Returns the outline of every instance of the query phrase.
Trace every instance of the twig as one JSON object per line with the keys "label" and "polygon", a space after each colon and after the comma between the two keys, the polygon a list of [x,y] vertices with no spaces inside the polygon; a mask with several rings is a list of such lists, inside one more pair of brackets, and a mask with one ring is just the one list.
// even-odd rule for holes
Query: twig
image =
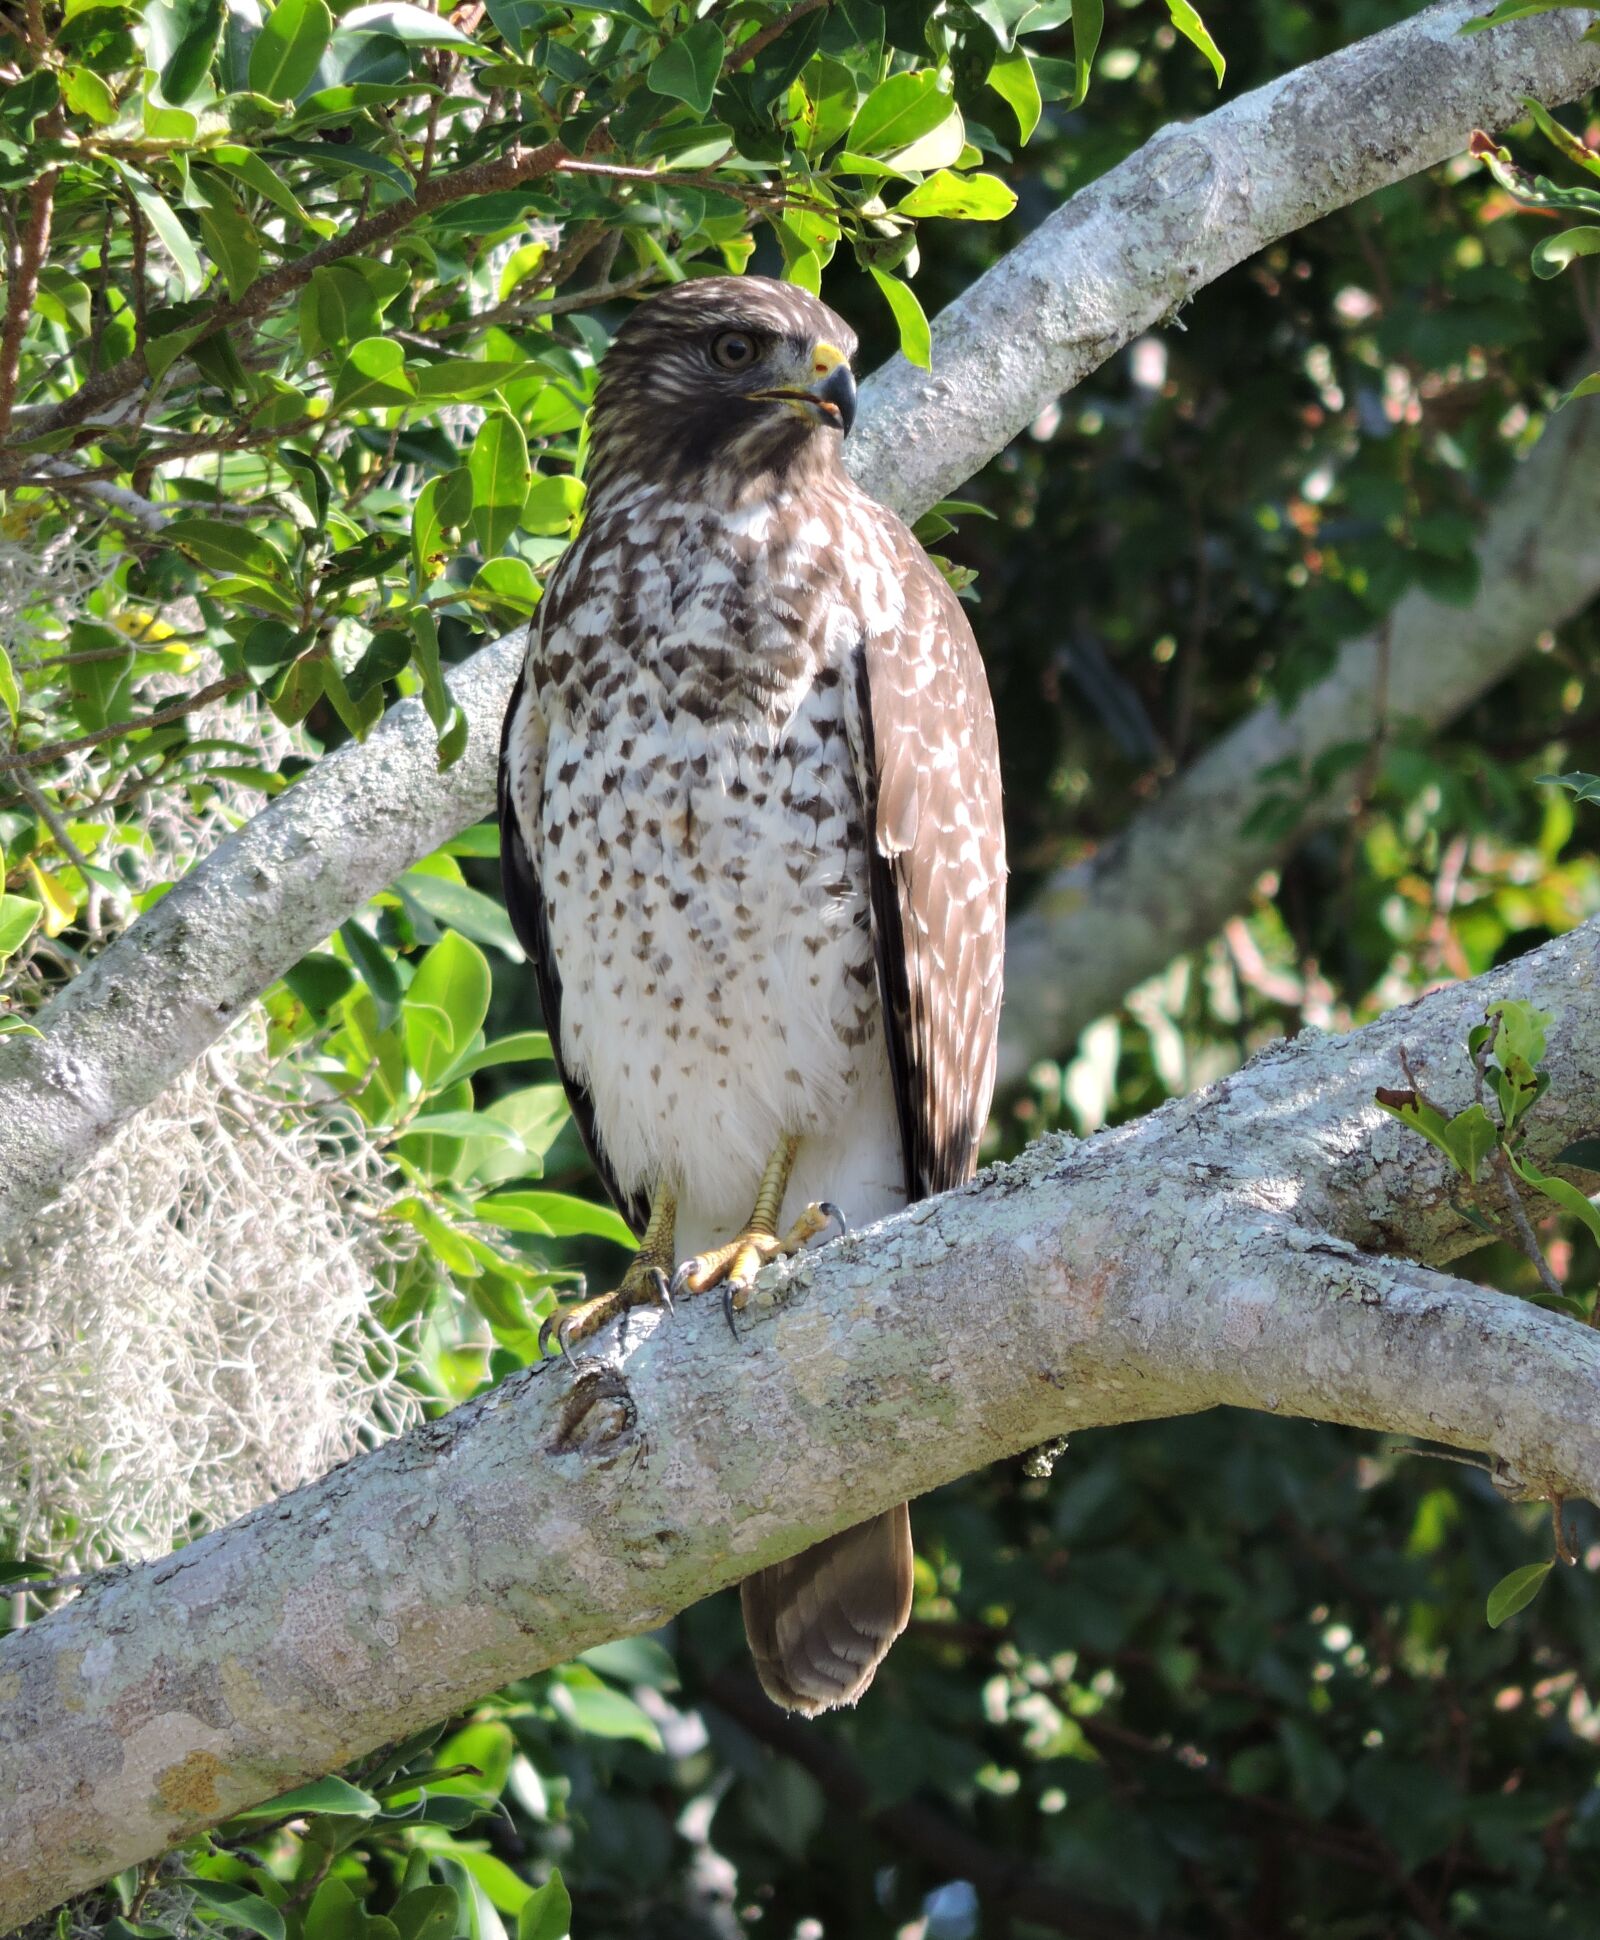
{"label": "twig", "polygon": [[22,753],[0,751],[0,769],[17,770],[45,767],[65,755],[171,722],[253,684],[251,676],[242,672],[229,675],[211,683],[194,694],[142,717],[112,724],[103,729],[72,739]]}
{"label": "twig", "polygon": [[[660,273],[657,265],[649,264],[609,283],[592,285],[566,295],[532,301],[512,298],[467,318],[441,326],[432,333],[440,340],[510,321],[528,321],[539,317],[563,314],[601,304],[632,293],[653,280]],[[540,277],[541,284],[549,279]]]}
{"label": "twig", "polygon": [[[470,165],[419,184],[413,198],[388,205],[298,257],[257,278],[238,298],[218,303],[200,323],[192,342],[200,342],[235,324],[260,318],[284,297],[308,283],[317,269],[352,255],[363,254],[431,212],[464,198],[514,188],[553,172],[572,159],[563,145],[553,140],[536,149]],[[141,348],[85,382],[72,398],[28,414],[26,432],[30,440],[82,423],[98,411],[138,388],[149,373]]]}
{"label": "twig", "polygon": [[[1566,1298],[1565,1289],[1552,1270],[1527,1215],[1505,1147],[1503,1128],[1502,1137],[1498,1139],[1490,1155],[1490,1162],[1500,1186],[1521,1250],[1534,1266],[1545,1290],[1561,1301]],[[1486,1086],[1486,1064],[1495,1040],[1491,1035],[1479,1047],[1473,1058],[1477,1102],[1487,1115]]]}
{"label": "twig", "polygon": [[907,1800],[874,1810],[870,1784],[837,1741],[782,1714],[761,1694],[750,1678],[721,1670],[706,1680],[710,1700],[759,1740],[815,1777],[833,1808],[866,1821],[885,1841],[937,1868],[941,1879],[959,1875],[970,1881],[995,1914],[1008,1913],[1030,1924],[1080,1940],[1132,1940],[1136,1932],[1146,1940],[1175,1940],[1170,1930],[1148,1929],[1102,1905],[1079,1896],[1068,1884],[1000,1853],[919,1801]]}
{"label": "twig", "polygon": [[29,193],[29,218],[21,237],[9,288],[4,325],[0,332],[0,440],[9,428],[19,380],[22,345],[38,289],[39,275],[48,247],[58,170],[50,167],[37,179]]}
{"label": "twig", "polygon": [[729,75],[757,57],[772,43],[803,17],[830,4],[830,0],[799,0],[798,4],[738,45],[729,49],[723,63],[722,75]]}

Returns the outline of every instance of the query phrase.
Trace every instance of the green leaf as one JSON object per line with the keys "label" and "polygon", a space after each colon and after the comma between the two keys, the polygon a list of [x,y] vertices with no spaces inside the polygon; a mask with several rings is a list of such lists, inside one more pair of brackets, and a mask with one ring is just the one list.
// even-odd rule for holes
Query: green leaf
{"label": "green leaf", "polygon": [[1496,1147],[1499,1141],[1498,1129],[1482,1106],[1474,1103],[1448,1121],[1443,1132],[1444,1149],[1469,1182],[1476,1183],[1479,1168],[1482,1162]]}
{"label": "green leaf", "polygon": [[519,55],[525,52],[529,36],[535,33],[546,17],[546,8],[542,0],[488,0],[488,11],[490,19],[510,48]]}
{"label": "green leaf", "polygon": [[83,115],[99,125],[107,125],[117,118],[117,105],[111,89],[98,73],[83,67],[68,67],[63,71],[61,79],[62,96],[70,111]]}
{"label": "green leaf", "polygon": [[380,35],[413,46],[443,47],[483,54],[470,37],[445,18],[407,0],[374,0],[374,3],[355,8],[341,16],[338,27],[341,34]]}
{"label": "green leaf", "polygon": [[1199,14],[1188,0],[1167,0],[1169,14],[1174,27],[1198,49],[1212,67],[1219,89],[1223,83],[1225,75],[1225,60]]}
{"label": "green leaf", "polygon": [[399,1013],[403,992],[393,960],[359,923],[352,919],[341,926],[338,933],[354,966],[372,995],[382,1028],[387,1028]]}
{"label": "green leaf", "polygon": [[1567,1146],[1558,1154],[1553,1162],[1600,1173],[1600,1138],[1591,1137],[1575,1141]]}
{"label": "green leaf", "polygon": [[1574,401],[1594,395],[1600,394],[1600,371],[1587,376],[1558,400],[1557,409],[1561,409]]}
{"label": "green leaf", "polygon": [[945,91],[935,70],[893,74],[872,90],[855,115],[848,138],[848,149],[867,156],[883,155],[906,149],[944,124],[955,113],[953,96]]}
{"label": "green leaf", "polygon": [[168,106],[178,107],[196,93],[207,78],[221,35],[225,17],[224,0],[160,0],[145,10],[153,57],[160,60],[159,77],[161,92]]}
{"label": "green leaf", "polygon": [[310,84],[333,33],[333,18],[325,0],[279,0],[267,16],[250,52],[248,72],[250,91],[280,102],[291,101]]}
{"label": "green leaf", "polygon": [[519,423],[509,412],[497,411],[487,416],[473,443],[468,462],[473,494],[471,519],[474,536],[486,558],[499,553],[518,526],[529,490],[530,474],[526,439]]}
{"label": "green leaf", "polygon": [[514,1127],[522,1139],[529,1158],[520,1162],[499,1161],[478,1165],[477,1177],[487,1185],[538,1174],[543,1157],[570,1120],[570,1108],[561,1084],[549,1084],[529,1086],[499,1097],[493,1107],[496,1118]]}
{"label": "green leaf", "polygon": [[1600,253],[1600,226],[1586,225],[1571,228],[1546,238],[1535,247],[1530,258],[1530,265],[1535,275],[1544,279],[1554,278],[1578,258]]}
{"label": "green leaf", "polygon": [[921,368],[931,369],[931,330],[919,301],[908,284],[874,267],[871,273],[893,313],[899,332],[901,349],[908,361]]}
{"label": "green leaf", "polygon": [[428,1884],[403,1893],[390,1910],[389,1914],[400,1940],[453,1940],[459,1918],[460,1904],[458,1895],[448,1886]]}
{"label": "green leaf", "polygon": [[[491,977],[487,961],[474,943],[458,933],[449,932],[426,953],[404,996],[402,1010],[407,1022],[407,1044],[411,1049],[411,1022],[414,1011],[425,1007],[439,1012],[449,1024],[448,1061],[460,1053],[480,1029],[489,1004]],[[427,1084],[445,1068],[444,1062],[432,1069],[413,1051],[412,1064]]]}
{"label": "green leaf", "polygon": [[482,1111],[461,1109],[422,1113],[406,1125],[407,1135],[424,1134],[461,1139],[488,1137],[493,1143],[512,1146],[520,1154],[526,1149],[519,1133],[488,1109]]}
{"label": "green leaf", "polygon": [[376,335],[353,344],[335,383],[331,406],[334,411],[362,408],[371,409],[412,402],[416,393],[404,366],[404,352],[401,344]]}
{"label": "green leaf", "polygon": [[258,1894],[233,1882],[205,1879],[189,1874],[176,1882],[224,1916],[228,1924],[244,1927],[260,1936],[262,1940],[284,1940],[285,1928],[281,1912]]}
{"label": "green leaf", "polygon": [[205,275],[193,243],[170,205],[136,173],[124,167],[121,171],[126,179],[144,216],[177,267],[187,296],[196,296],[204,285]]}
{"label": "green leaf", "polygon": [[1499,1132],[1482,1107],[1476,1103],[1450,1120],[1411,1091],[1380,1089],[1374,1096],[1379,1107],[1424,1137],[1470,1180],[1475,1181],[1477,1168],[1483,1159],[1499,1142]]}
{"label": "green leaf", "polygon": [[1074,91],[1068,103],[1069,109],[1081,105],[1088,92],[1094,58],[1102,32],[1104,16],[1103,0],[1073,0],[1071,22],[1075,76]]}
{"label": "green leaf", "polygon": [[220,518],[207,518],[201,514],[186,514],[168,524],[166,536],[178,549],[213,572],[241,572],[251,577],[290,585],[289,562],[269,538]]}
{"label": "green leaf", "polygon": [[1529,1605],[1538,1594],[1553,1567],[1551,1559],[1514,1570],[1501,1579],[1490,1592],[1487,1601],[1486,1614],[1489,1627],[1497,1628]]}
{"label": "green leaf", "polygon": [[0,644],[0,703],[4,704],[13,722],[19,719],[21,711],[21,697],[13,665],[4,644]]}
{"label": "green leaf", "polygon": [[325,237],[333,232],[333,222],[312,216],[289,189],[278,174],[253,150],[233,144],[224,144],[210,149],[207,159],[237,176],[250,189],[296,220],[302,227],[319,236]]}
{"label": "green leaf", "polygon": [[1580,1190],[1567,1181],[1546,1173],[1526,1158],[1512,1153],[1511,1164],[1518,1177],[1580,1221],[1596,1239],[1600,1241],[1600,1212]]}
{"label": "green leaf", "polygon": [[1026,52],[1019,48],[998,58],[990,68],[986,84],[1008,104],[1016,118],[1020,140],[1025,144],[1035,131],[1042,112],[1042,100],[1032,64]]}
{"label": "green leaf", "polygon": [[[355,173],[367,175],[392,185],[407,199],[412,199],[414,188],[412,178],[387,156],[377,154],[355,142],[341,143],[314,143],[279,139],[267,152],[272,158],[289,157],[306,161],[316,167],[325,178],[336,179]],[[378,267],[366,259],[368,267]]]}
{"label": "green leaf", "polygon": [[411,546],[419,589],[423,589],[443,572],[456,549],[461,527],[471,518],[472,482],[467,467],[458,467],[448,473],[430,478],[420,492],[413,512]]}
{"label": "green leaf", "polygon": [[1565,158],[1592,173],[1600,174],[1600,155],[1555,119],[1536,98],[1523,96],[1522,104],[1532,117],[1540,131]]}
{"label": "green leaf", "polygon": [[601,1738],[634,1740],[657,1752],[663,1749],[658,1728],[636,1702],[605,1683],[585,1666],[569,1664],[560,1668],[549,1690],[553,1708],[580,1732]]}
{"label": "green leaf", "polygon": [[520,521],[524,530],[535,535],[565,535],[581,512],[585,501],[584,482],[571,474],[536,475],[529,486]]}
{"label": "green leaf", "polygon": [[513,380],[536,371],[538,367],[526,360],[478,360],[463,358],[445,358],[433,363],[416,363],[409,369],[419,399],[444,402],[470,400]]}
{"label": "green leaf", "polygon": [[317,1889],[304,1915],[304,1940],[364,1940],[363,1910],[351,1890],[341,1879],[329,1878]]}
{"label": "green leaf", "polygon": [[286,585],[292,582],[287,558],[272,541],[240,525],[201,515],[186,515],[174,519],[167,525],[164,537],[211,572],[237,574]]}
{"label": "green leaf", "polygon": [[1581,771],[1572,771],[1562,775],[1548,774],[1535,777],[1538,784],[1559,786],[1572,792],[1579,802],[1600,802],[1600,776]]}
{"label": "green leaf", "polygon": [[233,1815],[236,1821],[272,1820],[321,1814],[340,1816],[368,1817],[382,1809],[378,1800],[340,1777],[330,1775]]}
{"label": "green leaf", "polygon": [[709,112],[719,79],[725,50],[723,35],[711,20],[701,20],[667,43],[649,67],[647,79],[653,93],[684,102],[700,117]]}
{"label": "green leaf", "polygon": [[1459,31],[1464,35],[1474,34],[1504,23],[1530,17],[1562,8],[1575,8],[1587,11],[1593,11],[1593,0],[1500,0],[1490,13],[1466,22]]}
{"label": "green leaf", "polygon": [[414,871],[408,871],[394,886],[397,892],[419,904],[430,916],[481,943],[497,949],[515,963],[525,960],[502,904],[467,885]]}
{"label": "green leaf", "polygon": [[962,220],[993,221],[1003,218],[1016,207],[1016,194],[997,177],[988,174],[960,175],[943,168],[912,189],[897,205],[898,213],[916,217],[940,217]]}
{"label": "green leaf", "polygon": [[456,1079],[472,1075],[482,1070],[510,1063],[548,1061],[553,1058],[553,1047],[548,1033],[541,1030],[527,1030],[505,1036],[471,1053],[451,1070],[450,1077]]}
{"label": "green leaf", "polygon": [[475,577],[470,590],[474,603],[488,607],[510,618],[526,617],[535,611],[541,597],[539,584],[526,560],[513,556],[501,556],[486,563]]}
{"label": "green leaf", "polygon": [[553,1870],[550,1879],[524,1902],[517,1916],[517,1940],[567,1940],[571,1923],[571,1900],[558,1869]]}
{"label": "green leaf", "polygon": [[572,1195],[543,1191],[516,1191],[479,1198],[473,1209],[477,1218],[506,1230],[558,1237],[590,1236],[606,1239],[631,1251],[636,1247],[636,1239],[622,1218],[608,1207]]}
{"label": "green leaf", "polygon": [[32,933],[43,917],[43,910],[40,904],[32,899],[0,892],[0,963],[4,961],[16,952]]}
{"label": "green leaf", "polygon": [[[209,180],[198,170],[191,178],[202,205],[198,211],[201,228],[214,262],[222,269],[230,297],[237,301],[255,280],[260,268],[261,250],[253,227],[236,201],[216,177]],[[226,346],[226,335],[220,335],[208,341]]]}

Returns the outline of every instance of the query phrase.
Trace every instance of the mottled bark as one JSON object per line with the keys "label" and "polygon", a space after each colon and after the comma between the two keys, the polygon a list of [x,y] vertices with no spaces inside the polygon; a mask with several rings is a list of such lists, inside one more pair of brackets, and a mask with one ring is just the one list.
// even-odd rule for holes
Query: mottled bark
{"label": "mottled bark", "polygon": [[1444,1262],[1473,1238],[1434,1150],[1374,1107],[1373,1090],[1401,1080],[1401,1051],[1431,1094],[1452,1109],[1474,1094],[1464,1036],[1491,1000],[1517,994],[1552,1010],[1551,1089],[1537,1109],[1532,1153],[1543,1160],[1593,1124],[1600,1087],[1600,922],[1472,983],[1441,991],[1346,1038],[1307,1036],[1272,1049],[1226,1082],[1089,1142],[1049,1139],[962,1189],[763,1277],[736,1343],[713,1301],[682,1303],[674,1320],[645,1316],[576,1382],[561,1361],[514,1376],[490,1394],[163,1560],[117,1578],[0,1645],[0,1931],[172,1841],[604,1639],[640,1629],[841,1527],[991,1461],[1071,1430],[1231,1404],[1354,1424],[1485,1451],[1508,1492],[1600,1497],[1600,1337],[1592,1329],[1371,1248]]}

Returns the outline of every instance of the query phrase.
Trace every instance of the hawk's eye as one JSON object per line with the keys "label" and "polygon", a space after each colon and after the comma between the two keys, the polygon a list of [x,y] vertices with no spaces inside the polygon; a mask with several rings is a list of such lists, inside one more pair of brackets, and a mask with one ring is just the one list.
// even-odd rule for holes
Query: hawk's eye
{"label": "hawk's eye", "polygon": [[758,359],[758,348],[755,340],[749,333],[738,330],[724,330],[714,339],[711,346],[712,357],[720,368],[733,372],[748,370]]}

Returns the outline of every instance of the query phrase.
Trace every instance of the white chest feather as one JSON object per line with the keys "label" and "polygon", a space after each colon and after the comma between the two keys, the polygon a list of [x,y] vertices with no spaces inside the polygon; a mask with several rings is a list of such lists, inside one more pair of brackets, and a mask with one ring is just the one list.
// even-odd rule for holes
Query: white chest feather
{"label": "white chest feather", "polygon": [[752,587],[761,553],[662,549],[636,576],[626,638],[611,629],[623,617],[606,598],[574,602],[564,625],[548,625],[533,662],[547,738],[533,841],[562,1001],[562,1061],[592,1094],[596,1127],[622,1189],[651,1191],[665,1177],[680,1194],[680,1251],[733,1230],[748,1213],[763,1163],[783,1133],[804,1136],[789,1203],[834,1197],[856,1221],[875,1217],[903,1200],[900,1157],[872,944],[865,820],[846,732],[854,638],[845,601],[818,596],[815,548],[807,543],[780,585]]}

